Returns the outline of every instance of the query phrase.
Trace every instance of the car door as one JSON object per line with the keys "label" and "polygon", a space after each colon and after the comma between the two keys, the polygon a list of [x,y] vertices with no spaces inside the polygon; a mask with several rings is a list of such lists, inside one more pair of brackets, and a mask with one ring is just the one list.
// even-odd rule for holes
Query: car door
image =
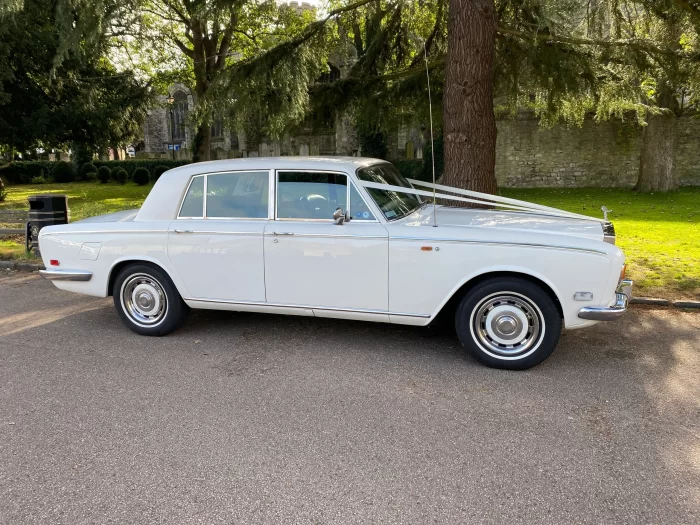
{"label": "car door", "polygon": [[171,222],[168,237],[168,256],[186,286],[190,299],[230,302],[265,302],[265,288],[263,247],[263,234],[270,215],[270,170],[259,171],[234,171],[201,175],[193,177],[182,203],[177,219]]}
{"label": "car door", "polygon": [[[271,303],[311,307],[317,316],[329,311],[338,310],[385,313],[388,307],[388,236],[386,228],[376,219],[346,174],[322,171],[278,170],[275,177],[276,188],[275,219],[265,226],[265,276],[267,300]],[[339,226],[333,219],[333,213],[338,208],[348,212],[354,219]]]}

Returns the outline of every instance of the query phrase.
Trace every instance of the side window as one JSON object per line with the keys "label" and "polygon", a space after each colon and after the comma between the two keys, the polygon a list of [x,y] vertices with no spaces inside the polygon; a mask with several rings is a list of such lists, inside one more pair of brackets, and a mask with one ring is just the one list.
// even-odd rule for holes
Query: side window
{"label": "side window", "polygon": [[339,207],[347,211],[347,187],[348,183],[346,175],[331,173],[282,171],[278,173],[277,192],[277,218],[284,219],[324,219],[331,220],[334,212]]}
{"label": "side window", "polygon": [[358,191],[352,183],[350,186],[350,211],[352,220],[360,221],[365,220],[375,220],[375,217]]}
{"label": "side window", "polygon": [[193,178],[181,207],[179,217],[203,218],[204,187],[204,176],[198,176]]}
{"label": "side window", "polygon": [[207,175],[207,181],[206,214],[208,218],[255,218],[264,219],[268,218],[269,176],[269,172],[265,171],[257,172],[237,172]]}

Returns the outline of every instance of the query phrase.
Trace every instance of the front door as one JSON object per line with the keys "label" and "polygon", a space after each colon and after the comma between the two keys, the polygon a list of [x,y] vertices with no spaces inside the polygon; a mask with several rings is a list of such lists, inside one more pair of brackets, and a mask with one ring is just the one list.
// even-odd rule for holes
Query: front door
{"label": "front door", "polygon": [[[308,171],[278,171],[276,175],[276,220],[269,222],[264,229],[266,298],[269,303],[310,307],[311,309],[386,312],[388,307],[388,236],[386,228],[376,220],[346,174]],[[338,226],[332,218],[337,207],[349,212],[354,219]]]}
{"label": "front door", "polygon": [[263,248],[263,234],[269,217],[270,171],[243,171],[201,175],[192,179],[177,219],[171,222],[168,238],[168,256],[187,288],[188,299],[237,302],[265,302],[265,286]]}

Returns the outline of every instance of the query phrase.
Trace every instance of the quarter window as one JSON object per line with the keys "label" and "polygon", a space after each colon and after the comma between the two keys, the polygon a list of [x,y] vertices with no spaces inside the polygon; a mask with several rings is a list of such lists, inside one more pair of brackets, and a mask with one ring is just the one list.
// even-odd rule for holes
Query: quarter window
{"label": "quarter window", "polygon": [[356,189],[354,184],[350,184],[350,211],[352,220],[358,221],[367,220],[375,220],[375,218],[364,200],[357,189]]}
{"label": "quarter window", "polygon": [[207,182],[206,217],[211,218],[251,218],[264,219],[268,218],[269,178],[269,172],[237,172],[207,175]]}
{"label": "quarter window", "polygon": [[347,210],[348,181],[346,175],[331,173],[286,171],[278,172],[277,193],[277,217],[281,219],[292,219],[331,220],[334,212],[338,207]]}
{"label": "quarter window", "polygon": [[203,218],[204,188],[204,176],[199,176],[194,178],[193,178],[189,187],[181,208],[179,215],[179,217]]}

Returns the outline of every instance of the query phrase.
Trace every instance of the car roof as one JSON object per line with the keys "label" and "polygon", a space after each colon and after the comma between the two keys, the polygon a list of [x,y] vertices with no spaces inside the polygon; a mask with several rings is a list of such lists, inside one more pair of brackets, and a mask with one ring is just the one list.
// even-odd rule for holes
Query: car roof
{"label": "car roof", "polygon": [[346,156],[285,156],[283,157],[252,157],[211,161],[188,164],[165,173],[174,174],[187,170],[189,176],[196,173],[207,173],[230,170],[251,169],[307,169],[341,171],[350,171],[354,172],[357,168],[386,161],[370,158]]}
{"label": "car roof", "polygon": [[136,217],[135,221],[150,220],[169,220],[176,216],[176,211],[192,176],[201,174],[240,170],[315,170],[343,172],[353,175],[358,168],[385,162],[384,160],[361,157],[327,157],[313,156],[289,157],[253,157],[212,161],[193,163],[169,170],[160,177],[143,204]]}

